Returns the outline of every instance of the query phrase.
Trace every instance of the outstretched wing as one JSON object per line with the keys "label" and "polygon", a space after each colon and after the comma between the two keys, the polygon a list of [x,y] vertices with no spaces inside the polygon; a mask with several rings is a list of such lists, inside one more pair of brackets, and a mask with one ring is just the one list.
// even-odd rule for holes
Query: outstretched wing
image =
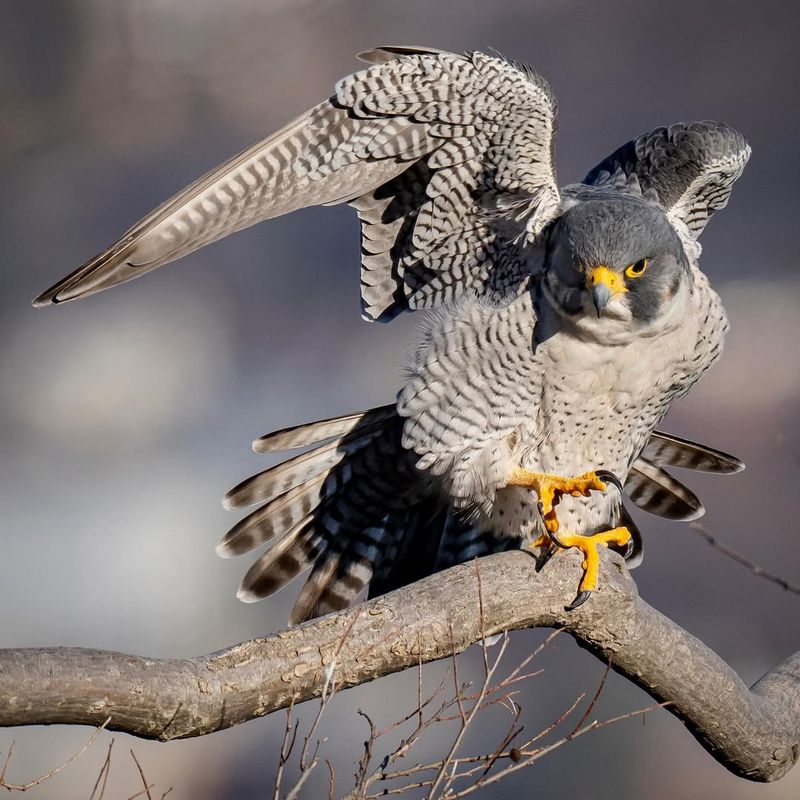
{"label": "outstretched wing", "polygon": [[494,277],[491,288],[503,290],[522,266],[516,239],[522,233],[532,240],[559,211],[560,201],[552,164],[556,103],[545,81],[526,67],[478,52],[462,55],[410,47],[387,47],[361,54],[372,66],[339,81],[334,95],[274,134],[204,176],[133,226],[120,240],[36,299],[37,307],[79,298],[124,282],[177,259],[213,241],[265,219],[308,206],[351,202],[362,222],[362,304],[365,318],[386,321],[401,311],[434,304],[471,288],[480,290],[490,282],[494,263],[504,271],[500,287]]}
{"label": "outstretched wing", "polygon": [[741,134],[720,122],[704,121],[678,124],[657,128],[625,144],[597,165],[583,180],[584,184],[608,188],[627,193],[649,196],[662,206],[683,238],[691,243],[699,237],[713,213],[726,205],[734,183],[741,174],[749,158],[751,149]]}

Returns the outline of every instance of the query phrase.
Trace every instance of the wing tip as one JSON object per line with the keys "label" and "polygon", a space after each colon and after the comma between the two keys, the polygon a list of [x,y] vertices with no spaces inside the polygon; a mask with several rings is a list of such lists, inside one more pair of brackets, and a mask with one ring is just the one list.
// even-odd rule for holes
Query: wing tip
{"label": "wing tip", "polygon": [[238,508],[242,507],[237,500],[235,494],[237,489],[231,489],[223,498],[221,502],[224,510],[228,511],[232,511]]}
{"label": "wing tip", "polygon": [[371,64],[378,64],[406,56],[415,55],[452,55],[449,52],[441,49],[414,45],[385,45],[375,47],[359,52],[356,57],[360,61]]}
{"label": "wing tip", "polygon": [[746,463],[737,457],[721,451],[715,451],[715,454],[720,462],[714,469],[698,470],[696,471],[703,471],[721,475],[733,475],[743,472],[746,468]]}
{"label": "wing tip", "polygon": [[682,522],[690,523],[695,521],[701,518],[706,514],[706,510],[703,504],[698,499],[698,505],[696,509],[691,513],[682,517],[680,520]]}
{"label": "wing tip", "polygon": [[238,554],[231,551],[229,542],[226,535],[215,545],[215,552],[218,557],[227,559],[233,557]]}
{"label": "wing tip", "polygon": [[54,299],[49,297],[47,293],[42,293],[42,294],[33,299],[31,303],[32,307],[36,309],[42,308],[46,307],[55,303]]}
{"label": "wing tip", "polygon": [[60,282],[49,288],[33,299],[31,304],[33,308],[42,308],[54,305],[62,304],[64,300],[59,299],[58,295],[63,287],[63,281]]}
{"label": "wing tip", "polygon": [[238,588],[236,596],[239,601],[250,604],[257,602],[264,598],[254,592],[243,584]]}
{"label": "wing tip", "polygon": [[252,451],[257,454],[266,454],[280,449],[270,445],[272,434],[266,434],[254,440],[251,444]]}

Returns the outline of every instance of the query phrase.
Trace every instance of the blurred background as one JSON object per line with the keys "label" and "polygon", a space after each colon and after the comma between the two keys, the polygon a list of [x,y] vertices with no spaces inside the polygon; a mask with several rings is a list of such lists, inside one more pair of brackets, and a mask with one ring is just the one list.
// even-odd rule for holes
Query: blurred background
{"label": "blurred background", "polygon": [[[217,559],[213,545],[235,520],[218,502],[228,488],[271,462],[250,452],[250,440],[272,428],[388,402],[395,394],[414,340],[412,316],[380,327],[359,320],[357,223],[348,207],[310,211],[255,227],[132,284],[65,307],[33,312],[29,300],[117,237],[130,224],[191,180],[327,96],[335,79],[356,69],[355,52],[380,44],[424,44],[456,51],[492,47],[543,72],[560,100],[558,167],[562,184],[574,181],[611,150],[644,130],[678,120],[718,118],[745,132],[755,152],[726,209],[703,234],[703,264],[730,311],[732,330],[723,362],[668,417],[668,429],[736,453],[748,463],[747,473],[730,478],[690,477],[709,510],[704,522],[711,533],[785,579],[800,583],[797,522],[800,283],[796,271],[800,229],[797,223],[798,13],[793,5],[769,0],[719,3],[568,0],[393,2],[382,0],[5,0],[0,7],[0,233],[3,288],[0,303],[0,646],[92,646],[155,656],[183,657],[211,651],[283,627],[297,585],[256,606],[236,602],[235,591],[247,563]],[[714,648],[750,683],[800,645],[800,598],[756,577],[709,547],[688,527],[640,515],[647,555],[635,578],[644,598]],[[798,798],[800,768],[774,786],[753,785],[728,775],[666,711],[585,737],[492,789],[485,796],[704,798]],[[108,797],[127,797],[142,788],[128,750],[133,746],[148,778],[175,800],[270,797],[284,717],[280,714],[198,740],[159,745],[117,735]],[[405,673],[336,696],[322,728],[344,792],[367,731],[356,707],[386,722],[414,706],[416,675]],[[600,679],[603,666],[563,636],[541,662],[546,672],[522,691],[526,730],[533,732]],[[0,731],[0,753],[18,741],[7,779],[21,782],[51,768],[89,738],[88,729],[35,728]],[[78,762],[31,793],[38,798],[88,797],[112,735],[105,734]],[[598,719],[649,705],[647,696],[613,675],[596,712]],[[514,634],[510,666],[543,639],[544,631]],[[476,751],[496,743],[503,731],[499,723],[472,742]],[[480,653],[462,657],[464,676],[478,672]],[[448,743],[432,737],[420,757],[443,753]],[[433,664],[427,674],[432,685],[446,667]],[[305,795],[321,797],[326,774]]]}

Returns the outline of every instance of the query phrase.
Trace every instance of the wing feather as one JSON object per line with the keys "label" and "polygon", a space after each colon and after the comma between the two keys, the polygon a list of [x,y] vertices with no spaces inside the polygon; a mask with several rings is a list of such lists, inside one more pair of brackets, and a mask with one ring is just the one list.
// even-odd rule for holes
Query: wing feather
{"label": "wing feather", "polygon": [[699,237],[713,213],[726,206],[734,183],[741,174],[750,156],[751,148],[740,133],[720,122],[704,121],[677,124],[652,130],[623,145],[589,172],[582,183],[627,193],[652,196],[666,211],[676,229],[690,245]]}
{"label": "wing feather", "polygon": [[[36,306],[65,302],[120,284],[179,258],[211,242],[263,220],[308,206],[353,202],[362,220],[362,305],[365,318],[386,321],[405,309],[433,305],[489,283],[493,264],[502,260],[524,272],[524,256],[518,244],[518,233],[534,239],[561,208],[552,159],[556,104],[545,81],[532,71],[501,58],[475,53],[460,55],[421,48],[394,47],[362,54],[372,65],[337,82],[334,96],[294,120],[281,130],[213,170],[138,222],[117,242],[34,300]],[[497,196],[512,192],[524,210],[510,219],[515,235],[497,229]],[[497,256],[510,248],[515,258]]]}

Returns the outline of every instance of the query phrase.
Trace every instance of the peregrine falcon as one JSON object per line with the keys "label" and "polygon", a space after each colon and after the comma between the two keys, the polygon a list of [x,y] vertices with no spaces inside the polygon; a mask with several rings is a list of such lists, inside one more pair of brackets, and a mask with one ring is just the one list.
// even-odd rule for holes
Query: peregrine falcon
{"label": "peregrine falcon", "polygon": [[237,555],[273,541],[244,577],[239,596],[249,602],[269,595],[310,567],[291,616],[296,622],[348,606],[368,584],[373,595],[470,557],[530,546],[542,564],[564,547],[583,551],[583,576],[570,609],[585,601],[597,586],[598,548],[611,546],[635,561],[641,553],[640,537],[620,497],[623,485],[636,504],[667,517],[690,520],[703,512],[699,500],[663,468],[673,466],[727,473],[743,467],[733,456],[654,431],[675,398],[683,396],[720,354],[727,325],[723,306],[698,266],[699,236],[713,212],[724,205],[751,152],[742,135],[719,122],[682,123],[655,129],[623,145],[590,171],[580,183],[558,188],[553,167],[556,102],[545,80],[525,65],[476,51],[462,55],[419,47],[384,47],[361,54],[368,67],[338,81],[333,96],[200,179],[135,224],[121,239],[33,301],[38,306],[73,300],[132,279],[256,222],[308,206],[350,203],[361,222],[361,301],[365,319],[386,322],[405,310],[430,309],[407,379],[393,405],[278,431],[254,442],[257,453],[315,446],[238,485],[226,498],[227,507],[261,505],[232,528],[217,547],[220,555]]}

